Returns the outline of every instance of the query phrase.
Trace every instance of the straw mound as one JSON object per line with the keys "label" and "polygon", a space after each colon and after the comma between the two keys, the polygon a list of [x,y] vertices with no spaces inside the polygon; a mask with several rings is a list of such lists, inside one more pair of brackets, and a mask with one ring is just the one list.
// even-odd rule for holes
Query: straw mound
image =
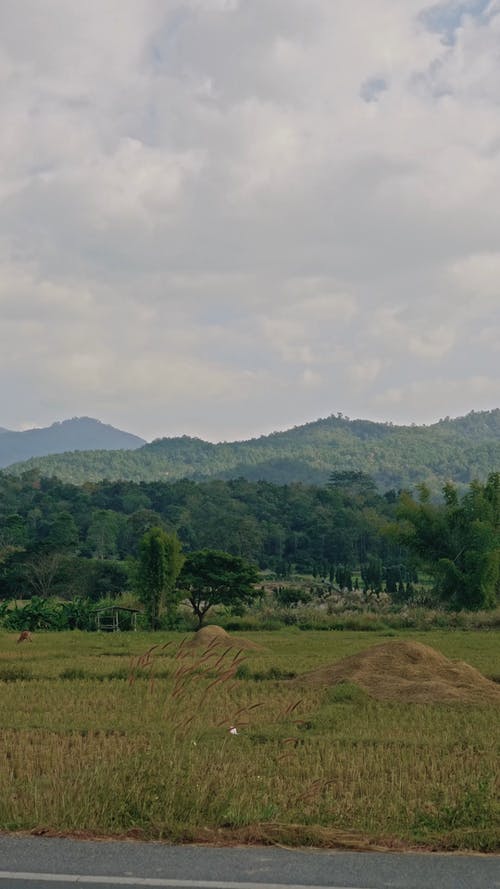
{"label": "straw mound", "polygon": [[423,644],[415,642],[390,642],[371,647],[357,654],[348,657],[333,665],[325,666],[297,678],[294,682],[310,685],[334,685],[345,681],[357,684],[376,700],[389,701],[431,703],[435,702],[454,703],[500,703],[500,688],[474,668],[463,662],[451,661],[435,650]]}
{"label": "straw mound", "polygon": [[235,637],[227,633],[222,627],[214,625],[209,625],[198,630],[190,641],[185,645],[193,648],[223,646],[238,649],[259,649],[262,647],[248,640]]}

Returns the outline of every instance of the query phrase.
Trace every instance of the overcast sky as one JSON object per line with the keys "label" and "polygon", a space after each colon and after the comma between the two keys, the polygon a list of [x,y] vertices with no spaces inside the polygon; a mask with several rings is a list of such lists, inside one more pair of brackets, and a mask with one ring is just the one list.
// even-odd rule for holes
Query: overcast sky
{"label": "overcast sky", "polygon": [[86,414],[150,438],[185,433],[215,440],[249,437],[341,411],[351,417],[419,423],[500,406],[500,0],[449,0],[435,5],[411,0],[0,0],[0,426],[22,428]]}

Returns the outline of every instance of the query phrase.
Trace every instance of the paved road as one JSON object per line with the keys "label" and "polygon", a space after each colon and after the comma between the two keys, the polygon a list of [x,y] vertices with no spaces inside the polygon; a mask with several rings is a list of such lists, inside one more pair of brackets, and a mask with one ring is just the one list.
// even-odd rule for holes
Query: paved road
{"label": "paved road", "polygon": [[75,885],[104,889],[155,887],[166,889],[317,889],[458,889],[500,889],[500,856],[488,856],[358,853],[351,852],[297,851],[261,847],[220,849],[196,846],[177,847],[154,843],[96,842],[44,838],[0,836],[0,889],[74,889]]}

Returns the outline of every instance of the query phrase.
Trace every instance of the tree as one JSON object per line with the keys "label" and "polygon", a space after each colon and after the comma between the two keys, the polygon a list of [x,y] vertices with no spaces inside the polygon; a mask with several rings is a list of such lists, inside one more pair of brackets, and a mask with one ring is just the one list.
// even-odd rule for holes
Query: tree
{"label": "tree", "polygon": [[259,576],[256,568],[241,557],[215,550],[206,549],[188,554],[177,584],[186,594],[200,627],[209,609],[216,605],[223,605],[232,609],[237,609],[252,602],[261,592],[254,587]]}
{"label": "tree", "polygon": [[474,609],[495,607],[500,586],[500,475],[494,472],[485,483],[472,482],[462,498],[453,485],[447,484],[443,488],[444,503],[433,503],[426,488],[421,488],[418,502],[408,494],[402,495],[399,510],[400,525],[399,529],[400,539],[416,556],[434,578],[436,593],[448,607]]}
{"label": "tree", "polygon": [[125,523],[121,527],[118,542],[119,553],[123,557],[132,556],[134,559],[138,557],[140,542],[145,533],[154,527],[164,528],[164,524],[161,515],[154,511],[149,509],[141,509],[127,516]]}
{"label": "tree", "polygon": [[377,490],[375,481],[369,474],[356,470],[335,470],[330,473],[327,484],[329,488],[342,490],[353,496],[358,496],[364,498],[371,498],[376,496]]}
{"label": "tree", "polygon": [[33,592],[33,594],[41,599],[45,599],[55,594],[60,577],[61,569],[65,561],[65,555],[59,552],[42,552],[41,554],[35,555],[23,564],[23,571],[26,582]]}
{"label": "tree", "polygon": [[184,562],[180,541],[175,534],[169,534],[159,527],[152,527],[143,537],[140,545],[137,575],[138,591],[144,604],[150,628],[154,630],[158,629],[160,617],[165,605],[172,617],[178,601],[175,591],[175,584]]}
{"label": "tree", "polygon": [[117,540],[121,525],[124,524],[124,519],[120,514],[112,510],[106,509],[93,510],[91,522],[87,532],[87,543],[94,557],[102,560],[116,557],[117,551]]}
{"label": "tree", "polygon": [[6,517],[2,536],[2,543],[8,547],[10,546],[19,549],[24,549],[27,543],[27,533],[26,522],[24,518],[18,514],[11,514]]}
{"label": "tree", "polygon": [[382,587],[383,569],[381,560],[377,557],[372,557],[367,563],[361,566],[361,574],[364,585],[365,592],[370,590],[376,593],[380,592]]}
{"label": "tree", "polygon": [[312,593],[304,589],[297,587],[292,587],[280,586],[274,589],[274,595],[278,604],[283,607],[288,608],[293,608],[301,604],[306,604],[312,600]]}
{"label": "tree", "polygon": [[103,598],[112,597],[122,594],[129,586],[130,565],[123,561],[107,559],[103,560],[78,557],[66,557],[60,573],[62,575],[58,593],[65,599],[82,598],[91,600],[95,602]]}
{"label": "tree", "polygon": [[73,516],[66,510],[55,514],[50,520],[41,522],[37,530],[37,537],[36,542],[38,550],[48,553],[53,553],[72,552],[77,548],[79,540],[78,530]]}

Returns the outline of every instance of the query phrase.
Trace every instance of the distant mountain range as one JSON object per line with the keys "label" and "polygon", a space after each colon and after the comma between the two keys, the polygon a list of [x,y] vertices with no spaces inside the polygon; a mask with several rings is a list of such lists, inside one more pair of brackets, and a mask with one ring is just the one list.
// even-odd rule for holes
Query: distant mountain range
{"label": "distant mountain range", "polygon": [[[18,475],[31,469],[78,484],[103,479],[141,481],[243,477],[249,480],[265,480],[277,483],[300,482],[324,485],[333,471],[360,470],[371,475],[382,489],[409,487],[424,481],[436,490],[448,479],[463,485],[475,478],[484,479],[489,472],[500,470],[500,410],[473,412],[456,420],[447,418],[429,426],[399,426],[362,420],[352,420],[339,414],[287,430],[249,440],[215,444],[187,436],[159,439],[147,445],[138,438],[86,418],[53,425],[49,430],[32,430],[31,435],[46,433],[42,452],[62,450],[63,437],[57,434],[65,428],[71,429],[71,443],[65,449],[73,452],[36,457],[9,467],[8,472]],[[0,436],[0,452],[6,465],[6,451],[1,450],[12,435],[27,436],[31,433],[5,433]],[[98,430],[103,436],[97,445],[93,437],[90,451],[88,442]],[[31,438],[21,438],[27,456]],[[115,445],[113,436],[122,437]]]}
{"label": "distant mountain range", "polygon": [[73,451],[133,449],[144,445],[144,439],[87,417],[80,417],[55,423],[48,427],[31,429],[24,431],[12,431],[0,427],[0,467],[5,467],[13,463],[43,456]]}

